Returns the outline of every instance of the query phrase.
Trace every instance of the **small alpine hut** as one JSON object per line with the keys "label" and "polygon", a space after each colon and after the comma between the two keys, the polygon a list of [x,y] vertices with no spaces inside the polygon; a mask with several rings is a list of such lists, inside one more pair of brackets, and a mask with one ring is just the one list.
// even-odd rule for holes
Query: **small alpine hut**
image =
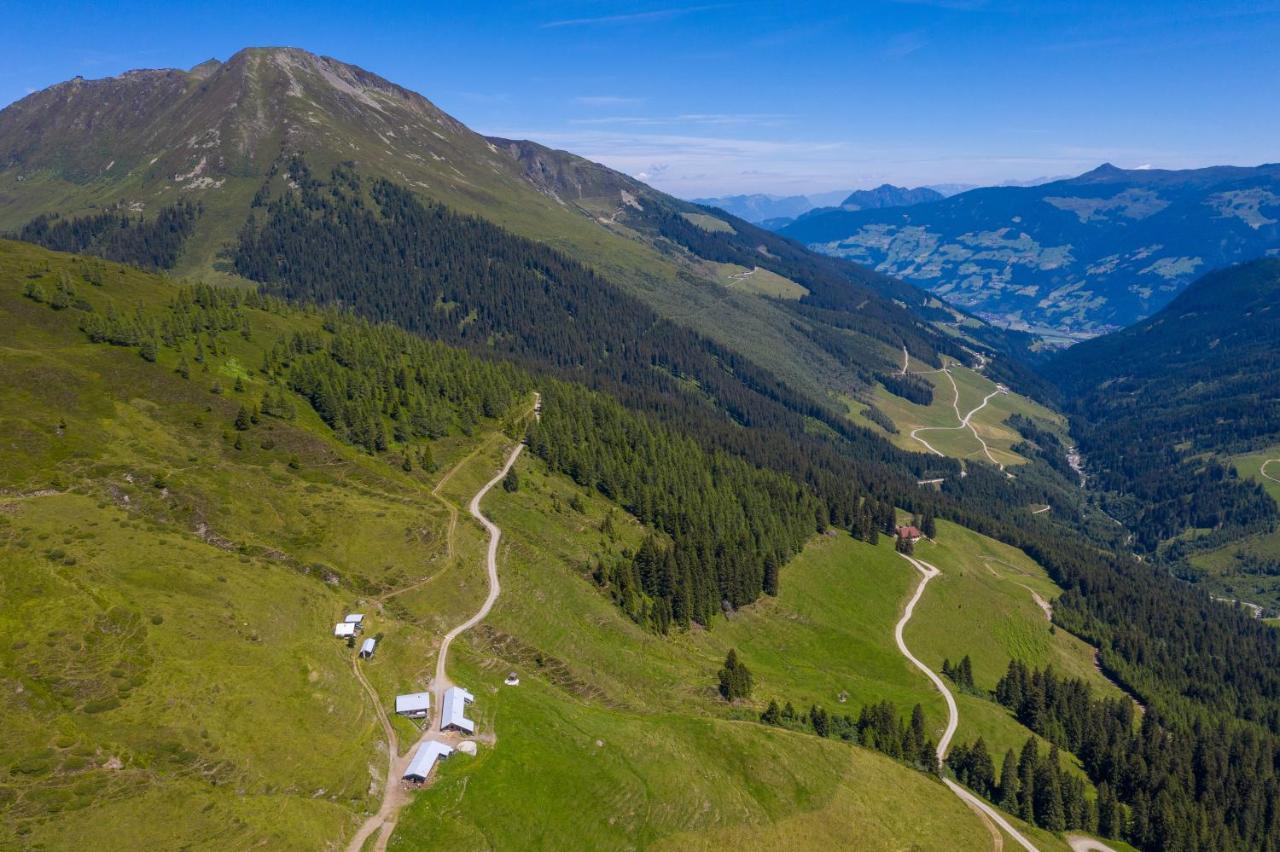
{"label": "small alpine hut", "polygon": [[355,624],[344,622],[340,622],[335,625],[334,632],[334,636],[340,638],[345,638],[354,637],[356,630]]}
{"label": "small alpine hut", "polygon": [[430,698],[430,693],[425,692],[397,695],[395,702],[395,714],[411,718],[424,718],[429,714]]}
{"label": "small alpine hut", "polygon": [[904,525],[898,527],[896,532],[899,539],[911,542],[913,544],[923,538],[923,534],[917,527],[910,525]]}
{"label": "small alpine hut", "polygon": [[376,649],[377,641],[375,638],[370,637],[365,639],[362,644],[361,648],[359,652],[359,657],[363,659],[368,659],[372,657]]}
{"label": "small alpine hut", "polygon": [[351,624],[357,632],[363,631],[365,615],[357,613],[347,614],[344,620],[344,623]]}
{"label": "small alpine hut", "polygon": [[435,741],[428,741],[420,746],[412,759],[403,776],[404,780],[414,784],[421,784],[426,780],[438,759],[446,758],[454,751],[451,747],[443,743]]}
{"label": "small alpine hut", "polygon": [[443,710],[441,726],[441,730],[457,730],[469,734],[473,734],[475,730],[475,723],[466,717],[466,705],[474,701],[474,696],[463,688],[454,686],[446,690],[443,701]]}

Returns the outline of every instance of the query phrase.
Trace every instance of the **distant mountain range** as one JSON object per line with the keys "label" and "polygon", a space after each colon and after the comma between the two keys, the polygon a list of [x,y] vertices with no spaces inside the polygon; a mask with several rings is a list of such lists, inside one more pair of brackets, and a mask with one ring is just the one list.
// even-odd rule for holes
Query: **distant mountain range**
{"label": "distant mountain range", "polygon": [[910,189],[885,183],[875,189],[855,191],[841,202],[840,207],[846,210],[866,210],[908,206],[942,200],[946,195],[927,187]]}
{"label": "distant mountain range", "polygon": [[723,210],[754,224],[762,224],[768,222],[775,224],[784,224],[813,209],[837,204],[850,190],[838,190],[821,194],[780,196],[767,194],[746,194],[692,199],[693,203]]}
{"label": "distant mountain range", "polygon": [[773,229],[781,228],[798,218],[815,211],[831,209],[874,209],[935,201],[972,188],[972,185],[951,183],[910,189],[886,183],[872,190],[841,190],[804,195],[781,196],[766,194],[749,194],[693,199],[693,203],[720,209],[753,223]]}
{"label": "distant mountain range", "polygon": [[1194,278],[1210,270],[1280,251],[1280,164],[1252,168],[1218,167],[1187,171],[1123,170],[1108,164],[1078,177],[1029,187],[992,187],[972,190],[944,200],[907,209],[837,210],[808,214],[780,232],[823,252],[864,263],[914,282],[992,322],[1063,341],[1081,339],[1136,322],[1163,307]]}

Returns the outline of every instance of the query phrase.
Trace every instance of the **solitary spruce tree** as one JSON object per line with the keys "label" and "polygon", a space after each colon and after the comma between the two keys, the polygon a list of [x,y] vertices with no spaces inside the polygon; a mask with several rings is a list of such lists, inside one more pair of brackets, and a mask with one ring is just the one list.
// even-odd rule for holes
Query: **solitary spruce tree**
{"label": "solitary spruce tree", "polygon": [[749,696],[752,688],[752,677],[746,666],[739,661],[735,650],[731,649],[728,653],[723,667],[719,672],[719,689],[721,696],[730,701]]}

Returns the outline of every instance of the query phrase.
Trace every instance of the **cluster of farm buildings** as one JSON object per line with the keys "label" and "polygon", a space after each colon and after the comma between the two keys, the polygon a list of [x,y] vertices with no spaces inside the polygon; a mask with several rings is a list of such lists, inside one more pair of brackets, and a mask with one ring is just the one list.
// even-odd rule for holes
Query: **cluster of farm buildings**
{"label": "cluster of farm buildings", "polygon": [[[471,735],[475,734],[475,723],[467,715],[467,705],[474,702],[474,695],[461,687],[451,686],[444,693],[441,711],[440,730]],[[416,784],[424,783],[437,762],[453,754],[453,747],[439,741],[427,740],[418,747],[403,776],[403,780]],[[406,718],[430,720],[431,693],[425,691],[398,695],[395,700],[395,713]],[[362,613],[351,613],[334,626],[334,636],[352,641],[363,632],[365,617]],[[363,659],[372,658],[377,646],[377,638],[364,638],[358,656]],[[507,679],[508,686],[518,684],[518,679],[513,672]]]}

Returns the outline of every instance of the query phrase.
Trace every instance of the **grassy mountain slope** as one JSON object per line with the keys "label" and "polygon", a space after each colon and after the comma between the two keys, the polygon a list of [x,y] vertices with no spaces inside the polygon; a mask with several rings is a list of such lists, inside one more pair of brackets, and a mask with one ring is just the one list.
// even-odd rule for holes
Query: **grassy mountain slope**
{"label": "grassy mountain slope", "polygon": [[1078,339],[1128,325],[1160,309],[1197,276],[1226,265],[1266,255],[1280,247],[1280,167],[1273,164],[1250,168],[1218,167],[1187,171],[1121,170],[1107,164],[1082,176],[1031,187],[994,187],[973,190],[935,203],[899,210],[814,213],[781,230],[783,234],[817,248],[911,280],[999,325],[1030,330],[1055,340]]}
{"label": "grassy mountain slope", "polygon": [[[246,324],[200,338],[206,357],[181,376],[182,355],[163,346],[151,362],[134,347],[93,343],[76,327],[91,315],[160,316],[179,294],[174,283],[118,265],[53,254],[19,243],[0,243],[0,324],[6,331],[4,479],[0,528],[9,641],[0,650],[0,680],[16,699],[5,703],[0,782],[6,844],[60,846],[91,841],[107,824],[121,845],[263,845],[269,848],[325,848],[375,805],[385,758],[377,719],[351,668],[361,665],[384,707],[395,693],[424,684],[440,633],[474,609],[484,594],[481,530],[462,522],[451,538],[448,505],[461,506],[487,477],[508,443],[492,418],[450,428],[428,442],[439,468],[404,471],[397,452],[370,457],[339,438],[299,396],[288,394],[295,415],[234,427],[240,405],[272,393],[258,368],[281,337],[325,333],[323,315],[282,308],[242,308]],[[495,494],[491,514],[505,528],[504,595],[486,626],[461,640],[456,668],[480,696],[477,716],[498,742],[473,762],[453,762],[402,825],[407,843],[454,782],[469,790],[462,822],[489,811],[481,836],[517,843],[535,823],[546,843],[589,836],[603,844],[707,842],[736,833],[800,832],[806,845],[848,840],[851,819],[872,848],[896,847],[902,837],[980,849],[987,840],[980,823],[934,780],[869,750],[759,725],[756,707],[729,708],[713,693],[714,670],[731,644],[758,659],[760,690],[834,705],[830,676],[837,670],[855,701],[938,702],[928,685],[891,648],[891,624],[910,575],[889,549],[821,536],[795,565],[793,592],[710,631],[663,639],[630,622],[582,573],[587,558],[635,546],[645,531],[617,508],[525,456],[519,492]],[[365,610],[383,641],[375,660],[361,664],[331,636],[332,623],[351,608]],[[529,772],[561,780],[546,809],[530,813]],[[617,797],[592,799],[600,818],[589,831],[578,811],[589,790],[618,789]],[[695,809],[682,762],[707,768]],[[518,691],[491,691],[511,667],[526,676]],[[1026,658],[1037,663],[1076,652],[1051,644]],[[71,281],[73,304],[55,310],[52,295]],[[839,623],[860,606],[866,613],[851,632]],[[402,742],[411,741],[413,727],[396,719]],[[844,595],[850,607],[832,606],[830,590]],[[811,661],[797,669],[794,641]],[[930,819],[905,819],[916,808]]]}
{"label": "grassy mountain slope", "polygon": [[[430,481],[352,450],[300,404],[296,420],[267,419],[240,433],[231,426],[239,406],[264,389],[254,367],[275,335],[319,330],[320,317],[254,312],[249,341],[236,334],[218,335],[223,349],[185,379],[174,373],[175,355],[150,364],[133,349],[91,344],[76,326],[80,309],[55,310],[20,295],[25,284],[52,286],[65,271],[100,313],[110,304],[147,313],[177,292],[157,278],[107,264],[101,289],[86,284],[82,262],[6,242],[0,255],[0,323],[5,329],[3,487],[0,538],[3,542],[6,641],[0,652],[0,677],[12,699],[4,705],[3,845],[63,846],[102,841],[103,825],[111,826],[112,845],[162,847],[223,841],[239,846],[320,847],[347,831],[379,773],[377,721],[352,672],[352,653],[331,639],[332,623],[359,600],[440,568],[446,513],[429,497]],[[430,611],[377,613],[370,630],[394,636],[378,661],[393,689],[413,682],[434,639],[411,623],[458,620],[484,593],[476,578],[455,574],[439,588]],[[445,464],[467,446],[456,431],[435,446]]]}
{"label": "grassy mountain slope", "polygon": [[[930,849],[952,824],[957,848],[987,843],[978,823],[964,827],[949,806],[902,823],[886,815],[902,801],[881,798],[888,778],[908,797],[920,789],[894,765],[848,761],[812,735],[755,730],[754,718],[771,698],[856,714],[859,704],[888,699],[901,706],[924,703],[932,733],[945,723],[945,709],[931,685],[908,665],[892,644],[892,629],[916,576],[886,541],[876,548],[840,535],[818,537],[788,566],[782,592],[705,631],[660,639],[635,628],[596,594],[584,569],[608,508],[598,497],[587,497],[583,515],[566,508],[572,486],[545,473],[536,459],[520,460],[520,491],[495,495],[490,513],[507,530],[503,597],[494,610],[485,641],[467,644],[468,662],[492,706],[499,737],[498,748],[475,763],[447,765],[440,781],[421,796],[403,820],[393,847],[410,848],[428,838],[448,838],[464,845],[562,845],[588,831],[594,845],[710,846],[735,837],[751,843],[795,831],[793,847],[849,842],[860,835],[868,848],[914,842]],[[986,689],[1013,657],[1087,676],[1102,691],[1115,691],[1092,667],[1092,650],[1061,630],[1053,633],[1027,586],[1053,598],[1058,592],[1035,564],[1006,547],[950,526],[926,556],[945,570],[947,587],[908,638],[934,664],[972,648]],[[1030,734],[989,700],[965,696],[960,736],[1018,748]],[[714,696],[714,674],[731,646],[750,665],[756,683],[753,701],[729,709]],[[571,685],[571,700],[562,707],[549,700],[544,679]],[[761,781],[745,790],[727,781],[727,760]],[[819,765],[822,784],[795,788],[803,761]],[[975,620],[954,601],[977,602],[996,616]],[[523,684],[514,690],[500,684],[508,669],[520,671]],[[542,779],[537,798],[528,796],[528,777]],[[1060,848],[1060,842],[1041,834],[1043,848]],[[861,801],[872,816],[856,816]]]}

